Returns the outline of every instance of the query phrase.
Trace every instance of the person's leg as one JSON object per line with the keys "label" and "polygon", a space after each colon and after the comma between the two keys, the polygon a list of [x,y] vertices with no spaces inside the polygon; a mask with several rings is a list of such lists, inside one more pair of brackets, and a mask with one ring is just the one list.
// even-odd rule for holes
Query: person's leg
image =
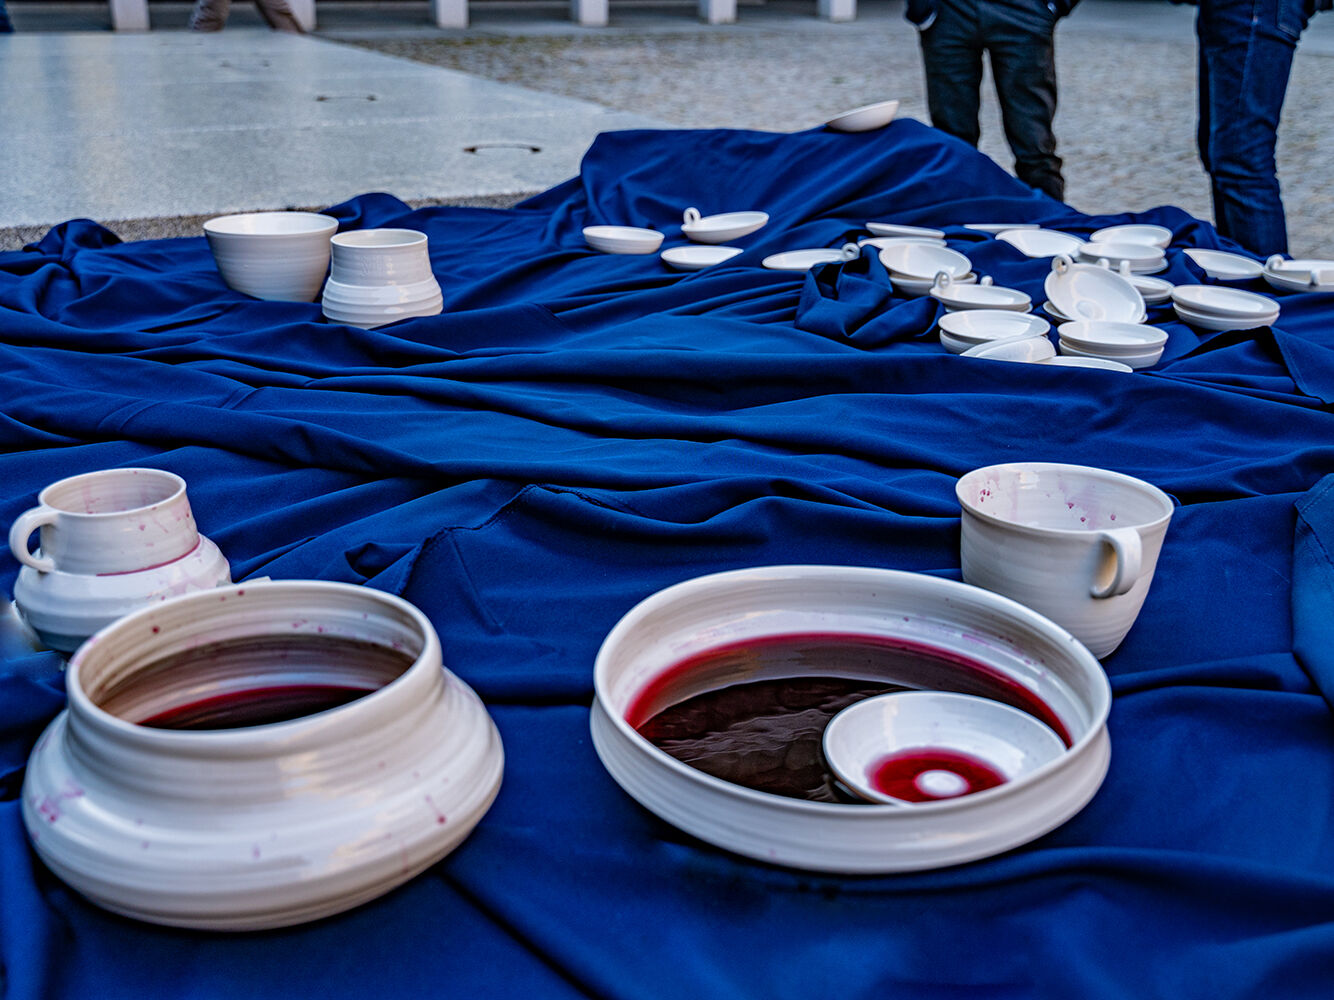
{"label": "person's leg", "polygon": [[0,0],[0,33],[12,33],[14,29],[6,8],[5,0]]}
{"label": "person's leg", "polygon": [[1054,17],[1035,16],[1032,23],[1018,24],[1009,19],[993,18],[984,23],[991,69],[997,92],[1005,135],[1015,158],[1015,173],[1022,181],[1058,200],[1064,200],[1064,184],[1053,126],[1057,105],[1057,84],[1053,37]]}
{"label": "person's leg", "polygon": [[982,49],[977,27],[978,0],[941,0],[935,22],[920,35],[929,113],[934,127],[976,146],[980,137],[979,113],[982,72]]}
{"label": "person's leg", "polygon": [[305,33],[303,29],[286,0],[255,0],[261,15],[271,29],[296,33]]}
{"label": "person's leg", "polygon": [[197,31],[219,31],[224,27],[229,13],[230,0],[198,0],[192,14],[190,25],[190,30]]}
{"label": "person's leg", "polygon": [[1218,230],[1258,255],[1288,252],[1285,216],[1276,171],[1277,130],[1297,42],[1306,20],[1300,0],[1202,0],[1197,21],[1201,81],[1199,141],[1202,162],[1210,175],[1215,221]]}

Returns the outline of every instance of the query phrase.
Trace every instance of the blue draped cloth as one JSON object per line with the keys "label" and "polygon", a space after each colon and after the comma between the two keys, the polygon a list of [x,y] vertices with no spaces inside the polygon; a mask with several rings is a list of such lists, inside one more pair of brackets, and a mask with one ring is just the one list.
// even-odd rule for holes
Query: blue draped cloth
{"label": "blue draped cloth", "polygon": [[[410,208],[386,194],[366,194],[329,209],[345,229],[394,225],[427,232],[445,312],[368,331],[324,322],[317,303],[256,302],[223,286],[203,238],[126,243],[88,220],[69,221],[0,264],[0,522],[8,525],[52,480],[102,467],[152,464],[185,477],[200,527],[230,557],[235,577],[341,579],[401,594],[425,610],[441,635],[447,665],[482,695],[506,742],[507,770],[498,801],[460,849],[403,888],[341,916],[281,931],[223,936],[144,925],[94,908],[48,873],[27,847],[17,801],[26,754],[65,699],[53,656],[7,649],[0,686],[0,972],[7,998],[521,997],[526,998],[1083,998],[1329,996],[1334,956],[1334,298],[1272,292],[1283,308],[1273,329],[1201,334],[1156,306],[1149,317],[1170,334],[1162,363],[1134,375],[957,358],[935,341],[936,302],[897,294],[874,253],[802,274],[761,268],[770,252],[841,245],[874,220],[941,227],[981,272],[1040,301],[1048,266],[963,223],[1031,222],[1077,234],[1132,220],[1172,228],[1169,281],[1205,281],[1183,247],[1237,248],[1177,208],[1091,218],[1020,185],[980,154],[917,123],[902,120],[876,133],[633,132],[599,136],[575,178],[510,210]],[[1091,804],[1058,830],[997,858],[910,876],[838,877],[765,866],[700,843],[639,808],[603,771],[588,738],[593,656],[606,631],[638,600],[667,585],[714,570],[790,562],[862,564],[958,577],[957,477],[983,464],[1026,459],[1104,466],[1154,482],[1179,503],[1146,606],[1123,646],[1104,662],[1113,686],[1111,772]],[[584,224],[654,226],[676,245],[687,205],[706,213],[760,208],[772,217],[733,260],[697,274],[671,272],[655,256],[604,256],[583,245]],[[19,564],[4,555],[0,583],[9,595]]]}

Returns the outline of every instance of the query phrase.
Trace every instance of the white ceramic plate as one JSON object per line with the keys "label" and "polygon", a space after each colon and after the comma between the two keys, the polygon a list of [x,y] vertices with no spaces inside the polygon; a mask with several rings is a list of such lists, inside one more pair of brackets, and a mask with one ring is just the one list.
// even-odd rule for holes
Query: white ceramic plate
{"label": "white ceramic plate", "polygon": [[[922,804],[974,794],[1035,772],[1065,754],[1065,744],[1051,728],[1030,714],[989,698],[943,691],[901,691],[864,699],[839,712],[825,727],[822,744],[825,758],[836,777],[865,800],[915,808]],[[991,773],[983,778],[966,765],[975,763]],[[903,761],[905,754],[917,759]]]}
{"label": "white ceramic plate", "polygon": [[1057,332],[1062,342],[1078,349],[1105,357],[1114,357],[1120,354],[1142,354],[1154,349],[1160,349],[1166,344],[1168,337],[1166,331],[1149,325],[1110,321],[1067,322],[1060,325]]}
{"label": "white ceramic plate", "polygon": [[890,100],[867,105],[844,112],[832,118],[826,123],[829,128],[835,131],[848,133],[868,131],[884,127],[893,120],[900,106],[899,100]]}
{"label": "white ceramic plate", "polygon": [[[1056,353],[1055,347],[1048,337],[1039,335],[1014,337],[975,345],[962,352],[961,356],[1013,362],[1036,363],[1051,359]],[[946,335],[942,333],[941,338],[943,343]]]}
{"label": "white ceramic plate", "polygon": [[1127,278],[1097,265],[1072,263],[1068,258],[1059,255],[1053,261],[1052,271],[1046,277],[1044,287],[1049,302],[1071,320],[1113,320],[1136,323],[1146,312],[1143,298]]}
{"label": "white ceramic plate", "polygon": [[944,240],[946,233],[937,229],[880,222],[867,222],[865,225],[867,230],[875,236],[890,237],[918,237],[933,240]]}
{"label": "white ceramic plate", "polygon": [[1253,259],[1226,252],[1207,249],[1192,248],[1185,250],[1185,254],[1206,272],[1207,276],[1220,280],[1243,280],[1260,277],[1264,270],[1263,265]]}
{"label": "white ceramic plate", "polygon": [[583,228],[583,235],[586,242],[591,248],[606,253],[636,255],[650,254],[659,250],[665,234],[650,229],[621,226],[600,225]]}
{"label": "white ceramic plate", "polygon": [[1072,357],[1108,360],[1113,360],[1136,370],[1151,367],[1160,361],[1163,352],[1162,348],[1133,355],[1122,354],[1110,359],[1096,352],[1082,350],[1062,340],[1059,345],[1060,355]]}
{"label": "white ceramic plate", "polygon": [[1045,359],[1039,363],[1060,367],[1072,367],[1116,371],[1126,373],[1133,372],[1134,368],[1121,362],[1103,358],[1085,357],[1070,355],[1059,355]]}
{"label": "white ceramic plate", "polygon": [[1164,227],[1148,224],[1124,224],[1101,229],[1090,235],[1090,242],[1126,242],[1146,245],[1165,249],[1170,244],[1173,233]]}
{"label": "white ceramic plate", "polygon": [[957,311],[995,309],[1027,312],[1033,303],[1028,295],[1018,290],[983,283],[975,284],[957,284],[952,281],[945,285],[938,281],[933,284],[929,294],[943,304],[948,310]]}
{"label": "white ceramic plate", "polygon": [[749,235],[767,224],[769,217],[767,213],[758,211],[739,211],[701,217],[695,208],[686,210],[684,223],[681,228],[682,234],[695,242],[707,244],[720,244]]}
{"label": "white ceramic plate", "polygon": [[740,248],[704,245],[677,246],[661,252],[660,257],[668,266],[681,271],[697,271],[717,265],[743,253]]}
{"label": "white ceramic plate", "polygon": [[783,252],[766,257],[761,263],[765,268],[790,271],[804,271],[820,264],[847,260],[851,257],[842,249],[803,249]]}
{"label": "white ceramic plate", "polygon": [[1132,274],[1127,276],[1129,281],[1140,293],[1146,304],[1156,305],[1169,301],[1174,286],[1170,281],[1141,274]]}
{"label": "white ceramic plate", "polygon": [[1197,312],[1181,305],[1174,304],[1175,311],[1181,320],[1194,327],[1212,332],[1220,332],[1243,329],[1249,329],[1270,326],[1278,319],[1280,312],[1277,308],[1270,315],[1247,318],[1228,317],[1215,314]]}
{"label": "white ceramic plate", "polygon": [[1217,316],[1221,318],[1253,319],[1271,316],[1279,307],[1275,301],[1267,296],[1232,288],[1208,285],[1181,285],[1174,288],[1171,297],[1173,302],[1197,314]]}
{"label": "white ceramic plate", "polygon": [[1046,335],[1051,325],[1040,317],[1031,314],[1006,310],[990,310],[982,309],[948,313],[940,318],[937,325],[939,330],[971,346],[992,341],[1024,336],[1037,337]]}
{"label": "white ceramic plate", "polygon": [[968,273],[972,270],[971,262],[965,255],[949,248],[922,244],[907,243],[895,245],[881,249],[879,254],[881,262],[890,272],[891,281],[897,278],[932,281],[941,271],[955,277]]}
{"label": "white ceramic plate", "polygon": [[998,233],[996,238],[1013,246],[1026,256],[1032,258],[1044,258],[1064,254],[1068,255],[1077,253],[1085,241],[1078,237],[1058,231],[1037,228],[1033,229],[1007,230]]}
{"label": "white ceramic plate", "polygon": [[948,246],[945,240],[925,237],[887,237],[882,236],[858,239],[858,246],[871,246],[878,250],[893,246],[904,244],[915,244],[942,247]]}

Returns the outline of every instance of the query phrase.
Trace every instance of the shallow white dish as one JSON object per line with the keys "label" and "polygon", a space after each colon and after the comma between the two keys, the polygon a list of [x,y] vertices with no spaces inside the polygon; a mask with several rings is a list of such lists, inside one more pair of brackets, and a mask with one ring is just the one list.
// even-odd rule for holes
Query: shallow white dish
{"label": "shallow white dish", "polygon": [[1061,367],[1072,367],[1116,371],[1126,373],[1133,372],[1134,368],[1121,362],[1104,358],[1086,357],[1071,355],[1059,355],[1045,359],[1038,363]]}
{"label": "shallow white dish", "polygon": [[1212,332],[1221,332],[1270,326],[1279,318],[1280,310],[1276,307],[1271,314],[1243,318],[1200,312],[1179,304],[1174,304],[1174,310],[1181,320],[1194,327]]}
{"label": "shallow white dish", "polygon": [[1078,237],[1058,231],[1036,228],[1003,231],[997,234],[996,238],[1013,246],[1027,257],[1034,258],[1052,257],[1062,253],[1067,255],[1077,253],[1085,241]]}
{"label": "shallow white dish", "polygon": [[1155,305],[1164,303],[1170,300],[1172,291],[1175,286],[1171,282],[1164,279],[1152,277],[1144,274],[1127,273],[1126,269],[1119,272],[1139,291],[1146,305]]}
{"label": "shallow white dish", "polygon": [[820,264],[845,261],[852,259],[856,255],[845,249],[803,249],[782,252],[768,256],[762,262],[763,267],[776,270],[797,271],[804,271]]}
{"label": "shallow white dish", "polygon": [[1334,290],[1334,260],[1324,259],[1285,259],[1275,254],[1267,260],[1263,270],[1264,279],[1273,287],[1280,290],[1304,292],[1320,292]]}
{"label": "shallow white dish", "polygon": [[[923,804],[977,793],[1026,776],[1059,758],[1066,750],[1063,742],[1052,729],[1030,714],[1003,703],[979,696],[937,691],[902,691],[862,699],[837,714],[825,728],[822,743],[825,758],[834,774],[850,789],[867,800],[913,808]],[[900,772],[887,779],[886,769]]]}
{"label": "shallow white dish", "polygon": [[878,236],[858,239],[858,246],[871,246],[878,250],[891,246],[903,244],[921,244],[942,247],[947,246],[946,240],[926,237],[902,237]]}
{"label": "shallow white dish", "polygon": [[[1049,338],[1041,335],[1033,336],[1026,335],[977,344],[962,352],[960,356],[992,360],[1031,363],[1036,363],[1051,359],[1056,353],[1056,349]],[[941,339],[944,344],[947,334],[941,333]]]}
{"label": "shallow white dish", "polygon": [[742,253],[740,248],[721,246],[691,246],[672,247],[661,252],[660,257],[663,262],[674,269],[682,271],[697,271],[711,267],[724,262]]}
{"label": "shallow white dish", "polygon": [[[934,286],[934,279],[920,279],[905,277],[891,272],[891,284],[894,291],[909,296],[923,296],[928,294]],[[961,275],[953,276],[952,280],[955,287],[977,282],[978,278],[975,272],[970,271]]]}
{"label": "shallow white dish", "polygon": [[1051,325],[1040,317],[1031,314],[1007,310],[966,310],[942,315],[937,324],[940,332],[970,346],[1017,337],[1043,337],[1049,330]]}
{"label": "shallow white dish", "polygon": [[944,231],[932,228],[880,222],[865,222],[865,228],[875,236],[888,237],[910,237],[944,241],[945,236]]}
{"label": "shallow white dish", "polygon": [[[1162,347],[1139,354],[1119,354],[1110,359],[1125,365],[1134,370],[1151,367],[1160,361],[1163,351]],[[1061,339],[1059,346],[1059,351],[1061,355],[1079,358],[1099,359],[1108,360],[1104,355],[1098,352],[1082,350]]]}
{"label": "shallow white dish", "polygon": [[331,250],[330,239],[339,227],[336,219],[318,213],[275,211],[222,216],[205,221],[203,229],[220,274],[228,287],[260,299],[310,302],[317,298],[329,267]]}
{"label": "shallow white dish", "polygon": [[1106,268],[1091,264],[1075,264],[1067,257],[1061,255],[1054,258],[1051,272],[1046,277],[1044,287],[1049,303],[1071,320],[1113,320],[1127,322],[1136,322],[1146,314],[1144,299],[1128,279]]}
{"label": "shallow white dish", "polygon": [[586,226],[582,231],[585,241],[592,249],[611,254],[641,255],[654,253],[660,248],[665,234],[654,230],[634,227],[607,225]]}
{"label": "shallow white dish", "polygon": [[964,223],[964,228],[985,233],[996,234],[1007,231],[1020,230],[1034,230],[1042,228],[1039,223],[1013,223]]}
{"label": "shallow white dish", "polygon": [[1211,315],[1223,318],[1252,319],[1269,317],[1279,310],[1279,304],[1267,296],[1232,288],[1209,285],[1181,285],[1175,287],[1171,296],[1173,302],[1197,314]]}
{"label": "shallow white dish", "polygon": [[942,272],[956,278],[972,271],[972,264],[965,255],[949,248],[917,243],[904,243],[882,248],[879,252],[880,260],[890,273],[891,282],[898,278],[933,281]]}
{"label": "shallow white dish", "polygon": [[1080,258],[1086,262],[1098,262],[1105,259],[1113,269],[1119,269],[1123,264],[1128,265],[1132,273],[1150,273],[1165,268],[1166,264],[1165,254],[1161,248],[1144,244],[1128,243],[1109,243],[1089,242],[1082,245],[1078,252]]}
{"label": "shallow white dish", "polygon": [[950,275],[943,272],[935,278],[929,293],[951,311],[962,311],[984,309],[993,309],[1026,312],[1032,307],[1031,298],[1023,291],[992,285],[988,276],[979,283],[955,283]]}
{"label": "shallow white dish", "polygon": [[1057,331],[1062,344],[1067,344],[1087,353],[1114,358],[1122,354],[1139,355],[1156,349],[1161,353],[1168,339],[1166,331],[1152,326],[1113,321],[1085,321],[1060,324]]}
{"label": "shallow white dish", "polygon": [[[169,600],[120,620],[81,646],[66,676],[70,704],[45,731],[30,756],[22,793],[22,816],[35,851],[55,874],[99,906],[151,923],[215,930],[253,930],[301,923],[352,908],[392,889],[442,859],[470,833],[497,795],[504,763],[499,734],[476,694],[441,665],[439,641],[428,619],[408,602],[367,587],[312,580],[246,584]],[[284,721],[210,730],[157,728],[143,723],[175,710],[270,688],[278,693],[313,683],[364,692],[348,704]],[[311,639],[326,655],[330,636],[365,644],[353,658],[292,652],[288,660],[213,647],[209,654],[151,672],[150,665],[210,643],[283,641],[296,635]]]}
{"label": "shallow white dish", "polygon": [[1187,256],[1206,272],[1207,276],[1220,280],[1244,280],[1260,277],[1265,269],[1258,261],[1239,255],[1210,249],[1190,248],[1184,251]]}
{"label": "shallow white dish", "polygon": [[681,233],[693,241],[706,244],[720,244],[749,235],[767,224],[769,217],[767,213],[759,211],[741,211],[705,216],[701,216],[698,210],[692,207],[685,210]]}
{"label": "shallow white dish", "polygon": [[1150,224],[1124,224],[1101,229],[1095,232],[1089,238],[1091,242],[1124,242],[1148,245],[1164,249],[1170,244],[1173,233],[1164,227]]}
{"label": "shallow white dish", "polygon": [[862,106],[842,113],[832,118],[826,123],[829,128],[835,131],[848,133],[874,130],[888,125],[894,118],[900,106],[900,100],[890,100]]}
{"label": "shallow white dish", "polygon": [[[922,574],[848,566],[772,566],[723,573],[683,582],[644,599],[621,619],[604,640],[594,666],[595,700],[590,721],[594,748],[610,775],[628,794],[665,821],[713,845],[763,862],[825,872],[882,873],[938,868],[992,855],[1031,841],[1075,814],[1094,795],[1104,776],[1111,751],[1105,724],[1111,697],[1106,675],[1087,649],[1064,630],[1021,605],[979,588]],[[978,661],[1038,699],[1070,734],[1071,745],[1060,757],[1026,777],[977,794],[909,809],[890,805],[813,802],[759,792],[718,779],[671,757],[640,735],[626,716],[633,709],[647,718],[668,705],[655,695],[664,676],[673,676],[673,701],[740,681],[820,674],[820,663],[743,668],[732,673],[670,674],[692,658],[718,648],[804,633],[873,636]],[[875,667],[868,665],[868,678],[879,679]]]}

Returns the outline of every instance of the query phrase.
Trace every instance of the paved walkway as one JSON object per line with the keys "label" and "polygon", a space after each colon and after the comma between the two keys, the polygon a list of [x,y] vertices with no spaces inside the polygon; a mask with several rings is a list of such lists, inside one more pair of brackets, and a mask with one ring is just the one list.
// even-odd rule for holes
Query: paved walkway
{"label": "paved walkway", "polygon": [[[437,30],[426,2],[319,3],[317,34],[302,38],[270,34],[247,2],[235,5],[227,30],[214,36],[186,33],[189,3],[154,3],[149,34],[112,34],[106,4],[35,4],[11,0],[19,35],[0,37],[0,132],[8,139],[0,179],[0,248],[14,247],[51,224],[83,214],[105,222],[126,238],[196,231],[199,219],[219,212],[278,207],[320,207],[368,190],[387,190],[413,203],[460,202],[506,204],[576,173],[580,154],[599,130],[647,125],[787,130],[811,127],[838,111],[891,96],[903,99],[902,115],[927,118],[915,32],[901,19],[902,0],[862,0],[856,22],[830,23],[816,18],[814,0],[742,1],[735,25],[700,25],[693,4],[612,0],[610,27],[592,30],[572,24],[565,3],[474,2],[467,30]],[[1157,0],[1085,0],[1057,31],[1062,103],[1057,125],[1072,205],[1093,213],[1133,211],[1170,203],[1209,218],[1207,184],[1194,150],[1194,10]],[[1285,113],[1278,156],[1295,253],[1334,257],[1334,108],[1326,99],[1334,55],[1334,14],[1317,17],[1302,40]],[[1009,165],[994,100],[984,105],[982,150]]]}

